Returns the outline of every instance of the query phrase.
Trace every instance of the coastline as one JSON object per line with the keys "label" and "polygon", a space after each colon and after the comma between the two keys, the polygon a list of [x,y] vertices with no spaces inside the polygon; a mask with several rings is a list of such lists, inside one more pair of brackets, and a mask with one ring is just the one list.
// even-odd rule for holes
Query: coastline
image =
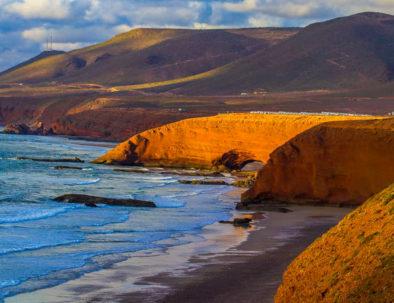
{"label": "coastline", "polygon": [[[128,254],[126,260],[99,271],[88,273],[79,278],[51,288],[43,289],[8,298],[4,301],[8,303],[81,302],[204,302],[272,302],[273,296],[280,282],[283,271],[290,262],[317,237],[335,224],[351,210],[347,208],[302,206],[288,206],[294,212],[286,213],[264,212],[264,218],[254,221],[252,228],[248,229],[225,224],[216,223],[205,227],[197,240],[184,244],[170,247],[164,251],[152,250]],[[233,204],[239,198],[241,188],[225,193],[222,198]],[[234,217],[247,213],[254,213],[233,211]]]}
{"label": "coastline", "polygon": [[253,230],[249,234],[246,240],[235,247],[219,254],[210,254],[195,256],[189,260],[190,270],[177,275],[170,272],[161,274],[143,279],[140,283],[145,284],[155,283],[166,286],[167,291],[158,299],[157,294],[153,295],[145,292],[135,292],[115,297],[114,302],[128,303],[137,302],[159,302],[163,303],[194,302],[211,302],[215,303],[228,302],[248,302],[252,303],[259,302],[267,303],[273,302],[274,296],[279,285],[284,271],[293,259],[317,238],[341,220],[352,209],[330,207],[288,206],[294,212],[286,213],[266,212],[267,218],[255,222]]}

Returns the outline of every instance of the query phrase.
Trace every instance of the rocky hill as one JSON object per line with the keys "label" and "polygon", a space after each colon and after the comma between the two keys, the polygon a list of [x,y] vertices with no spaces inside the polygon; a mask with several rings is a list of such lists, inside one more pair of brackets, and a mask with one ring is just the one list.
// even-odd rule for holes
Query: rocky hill
{"label": "rocky hill", "polygon": [[392,84],[394,77],[394,30],[394,16],[380,13],[362,13],[313,24],[301,29],[293,28],[232,29],[212,30],[160,29],[138,29],[116,36],[108,41],[82,49],[42,59],[13,69],[0,75],[0,83],[14,82],[33,83],[73,83],[78,82],[102,84],[120,90],[142,90],[154,92],[168,92],[185,95],[218,95],[263,94],[269,91],[283,91],[360,89],[374,88]]}
{"label": "rocky hill", "polygon": [[253,92],[258,89],[279,91],[321,89],[358,88],[363,88],[391,82],[394,78],[394,46],[391,42],[394,38],[394,16],[377,13],[364,13],[331,20],[310,25],[303,29],[297,34],[279,44],[258,52],[226,66],[207,79],[200,79],[178,89],[177,92],[194,94],[198,92],[204,94]]}
{"label": "rocky hill", "polygon": [[257,114],[224,114],[206,118],[192,118],[169,124],[143,132],[132,137],[95,161],[97,163],[113,164],[113,163],[133,165],[137,164],[179,167],[198,167],[209,168],[223,166],[228,169],[237,169],[250,162],[255,161],[266,162],[272,151],[296,135],[312,127],[327,121],[350,120],[364,119],[366,117],[346,116],[303,115]]}
{"label": "rocky hill", "polygon": [[325,302],[368,303],[366,302],[383,303],[392,302],[394,294],[394,184],[371,198],[358,208],[347,216],[336,226],[319,238],[291,263],[284,274],[282,283],[276,295],[275,303],[306,303]]}
{"label": "rocky hill", "polygon": [[274,151],[266,165],[259,173],[254,187],[242,195],[244,203],[261,202],[265,200],[279,200],[287,202],[310,203],[359,204],[372,195],[394,182],[394,118],[371,120],[328,122],[310,129],[298,135]]}
{"label": "rocky hill", "polygon": [[111,85],[120,84],[136,84],[167,80],[205,72],[224,65],[268,47],[296,33],[299,29],[256,29],[212,30],[160,29],[135,29],[128,32],[120,34],[105,42],[85,48],[52,56],[37,58],[7,71],[0,75],[0,82],[47,83],[55,81],[61,83],[79,82]]}

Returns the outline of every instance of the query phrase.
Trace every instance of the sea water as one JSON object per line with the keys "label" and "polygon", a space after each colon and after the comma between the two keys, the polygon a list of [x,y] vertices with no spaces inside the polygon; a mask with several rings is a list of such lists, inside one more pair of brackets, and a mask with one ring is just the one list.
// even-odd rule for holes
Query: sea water
{"label": "sea water", "polygon": [[[90,164],[89,161],[106,152],[112,145],[110,144],[69,139],[60,137],[43,137],[0,134],[0,303],[7,297],[57,285],[77,278],[85,273],[100,270],[122,260],[122,254],[150,249],[165,249],[169,246],[185,244],[185,239],[195,239],[206,225],[230,218],[233,206],[219,198],[230,188],[224,186],[186,185],[178,183],[180,176],[155,173],[134,173],[114,172],[113,167]],[[99,205],[96,209],[82,205],[54,202],[53,197],[69,193],[76,193],[117,198],[133,198],[154,201],[158,208],[137,208]],[[20,156],[42,158],[64,158],[79,157],[86,163],[59,163],[37,162],[29,160],[17,160]],[[80,166],[83,170],[56,170],[55,165]]]}

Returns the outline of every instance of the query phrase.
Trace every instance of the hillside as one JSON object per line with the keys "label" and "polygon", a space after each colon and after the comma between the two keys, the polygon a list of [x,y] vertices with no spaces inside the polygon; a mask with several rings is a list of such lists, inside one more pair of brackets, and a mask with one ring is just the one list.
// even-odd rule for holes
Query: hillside
{"label": "hillside", "polygon": [[358,205],[371,196],[394,182],[394,118],[372,120],[328,122],[315,127],[300,134],[277,149],[271,154],[266,166],[258,174],[256,182],[252,189],[242,195],[243,203],[258,203],[270,200],[300,203],[318,203],[349,204]]}
{"label": "hillside", "polygon": [[76,82],[95,83],[112,85],[127,84],[136,84],[161,81],[198,74],[222,66],[274,44],[296,33],[298,29],[250,29],[216,30],[157,29],[136,29],[120,34],[105,42],[85,48],[31,62],[31,64],[24,64],[0,75],[0,82],[12,82],[37,83],[57,81],[63,83]]}
{"label": "hillside", "polygon": [[266,162],[272,151],[296,135],[316,125],[329,121],[364,119],[366,117],[347,116],[301,115],[259,114],[223,114],[211,117],[188,119],[169,124],[140,133],[119,145],[95,161],[97,163],[133,165],[137,164],[179,167],[197,167],[210,168],[215,167],[231,169],[239,169],[249,162],[258,161]]}
{"label": "hillside", "polygon": [[169,92],[186,95],[238,95],[242,93],[248,93],[272,91],[292,91],[330,89],[334,90],[375,88],[391,83],[394,78],[394,46],[391,42],[394,38],[394,16],[380,13],[361,13],[350,16],[313,24],[301,29],[291,28],[222,29],[214,30],[160,29],[136,29],[116,36],[108,41],[82,49],[24,64],[0,75],[0,82],[46,83],[50,82],[69,83],[73,82],[94,83],[115,87],[119,91],[138,90],[149,90],[153,92]]}
{"label": "hillside", "polygon": [[357,209],[348,215],[336,226],[319,238],[291,263],[284,274],[282,283],[276,295],[275,303],[313,303],[317,302],[328,303],[334,302],[353,303],[365,303],[369,302],[380,303],[392,302],[394,294],[394,184],[371,198]]}
{"label": "hillside", "polygon": [[52,56],[63,54],[65,53],[64,51],[50,50],[48,51],[44,51],[42,52],[38,55],[13,67],[4,71],[0,73],[0,76],[4,74],[10,73],[15,70],[17,70],[24,67],[34,63],[40,60],[51,57]]}
{"label": "hillside", "polygon": [[272,47],[260,51],[229,65],[221,69],[208,79],[202,79],[190,83],[174,90],[179,93],[198,94],[196,93],[211,94],[223,93],[237,94],[244,92],[252,92],[258,89],[280,91],[318,89],[363,88],[390,82],[394,79],[394,43],[394,16],[377,13],[364,13],[310,25],[303,29],[297,34]]}

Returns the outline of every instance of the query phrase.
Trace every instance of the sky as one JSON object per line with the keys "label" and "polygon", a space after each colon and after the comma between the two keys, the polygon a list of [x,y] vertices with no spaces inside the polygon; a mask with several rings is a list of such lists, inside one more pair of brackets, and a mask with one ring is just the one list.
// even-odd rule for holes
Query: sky
{"label": "sky", "polygon": [[0,0],[0,70],[4,70],[36,55],[45,49],[47,39],[53,32],[53,49],[68,51],[105,40],[116,34],[140,27],[209,28],[244,27],[261,27],[304,26],[315,22],[366,11],[384,12],[390,14],[394,14],[394,0]]}

